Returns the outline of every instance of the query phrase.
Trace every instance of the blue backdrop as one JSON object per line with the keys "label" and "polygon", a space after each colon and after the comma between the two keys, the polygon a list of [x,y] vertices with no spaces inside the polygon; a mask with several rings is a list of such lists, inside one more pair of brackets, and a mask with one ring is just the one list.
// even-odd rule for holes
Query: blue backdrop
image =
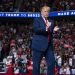
{"label": "blue backdrop", "polygon": [[[0,12],[0,17],[40,17],[40,13],[38,12],[32,13],[34,12]],[[64,16],[75,16],[75,10],[70,10],[68,11],[60,11],[52,12],[48,15],[51,17],[55,17]]]}

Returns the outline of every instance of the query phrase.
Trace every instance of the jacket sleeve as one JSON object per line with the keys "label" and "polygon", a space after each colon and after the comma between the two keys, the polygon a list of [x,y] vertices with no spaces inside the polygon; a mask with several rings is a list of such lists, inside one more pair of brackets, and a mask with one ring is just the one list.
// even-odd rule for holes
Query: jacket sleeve
{"label": "jacket sleeve", "polygon": [[40,25],[42,24],[39,19],[40,18],[36,18],[35,17],[33,26],[34,28],[34,32],[36,33],[43,34],[47,33],[45,26]]}

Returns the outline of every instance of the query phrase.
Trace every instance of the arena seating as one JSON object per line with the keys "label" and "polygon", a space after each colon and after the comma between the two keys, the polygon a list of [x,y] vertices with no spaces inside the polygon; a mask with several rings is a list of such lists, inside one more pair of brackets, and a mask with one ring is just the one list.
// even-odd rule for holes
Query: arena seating
{"label": "arena seating", "polygon": [[[32,1],[31,0],[19,0],[19,1],[18,0],[2,0],[0,1],[0,10],[1,12],[14,12],[15,11],[17,12],[17,11],[20,11],[20,12],[39,12],[40,11],[40,8],[41,6],[46,5],[50,6],[51,7],[51,11],[74,10],[75,9],[75,0],[66,0],[66,1],[65,0],[32,0]],[[20,2],[21,1],[21,2]]]}
{"label": "arena seating", "polygon": [[[13,23],[9,24],[8,22],[4,24],[1,23],[0,26],[0,46],[1,56],[0,61],[4,63],[8,74],[8,72],[14,73],[12,72],[17,73],[31,73],[33,68],[32,56],[31,43],[32,36],[34,35],[33,30],[32,24],[29,25],[25,24],[27,25],[21,24],[16,24],[16,25]],[[56,61],[58,65],[58,67],[56,64],[56,68],[55,70],[57,73],[59,68],[59,72],[61,75],[61,72],[64,73],[64,69],[68,70],[65,72],[71,73],[70,70],[75,69],[75,63],[73,63],[75,60],[75,50],[74,52],[75,46],[74,48],[75,44],[74,37],[75,30],[74,28],[75,22],[71,22],[67,21],[67,22],[63,20],[61,23],[61,21],[57,21],[56,20],[55,25],[57,25],[63,29],[58,31],[59,32],[54,32],[53,37],[54,37],[53,42],[54,40],[55,55]],[[47,68],[45,60],[45,59],[43,56],[40,67],[41,70],[40,70],[42,74],[46,74],[47,72],[46,70]]]}
{"label": "arena seating", "polygon": [[[33,65],[32,58],[32,54],[31,45],[32,41],[31,41],[33,37],[32,36],[34,35],[33,30],[33,23],[32,19],[30,23],[27,22],[26,18],[24,21],[27,23],[19,23],[21,20],[17,23],[13,22],[14,23],[10,22],[10,24],[7,20],[7,22],[3,21],[1,22],[0,20],[0,75],[32,75]],[[55,75],[72,75],[72,74],[75,75],[75,43],[75,22],[69,19],[70,20],[66,19],[68,20],[62,19],[64,20],[55,20],[55,25],[59,26],[62,29],[56,32],[53,32],[53,42],[55,53],[56,64],[55,65]],[[75,8],[75,0],[0,0],[0,12],[39,12],[42,5],[49,5],[51,7],[51,11],[57,11],[74,10]],[[45,57],[43,57],[40,66],[40,71],[42,75],[46,74],[47,72],[47,68],[46,64]],[[19,2],[19,6],[16,1],[23,1],[21,3]]]}

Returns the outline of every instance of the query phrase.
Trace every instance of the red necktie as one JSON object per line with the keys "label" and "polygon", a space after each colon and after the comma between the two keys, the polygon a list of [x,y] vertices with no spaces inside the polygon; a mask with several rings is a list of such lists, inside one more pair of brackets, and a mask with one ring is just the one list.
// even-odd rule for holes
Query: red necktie
{"label": "red necktie", "polygon": [[[50,41],[50,36],[51,38],[50,33],[50,26],[48,29],[48,41]],[[48,20],[46,18],[46,26],[48,26]]]}

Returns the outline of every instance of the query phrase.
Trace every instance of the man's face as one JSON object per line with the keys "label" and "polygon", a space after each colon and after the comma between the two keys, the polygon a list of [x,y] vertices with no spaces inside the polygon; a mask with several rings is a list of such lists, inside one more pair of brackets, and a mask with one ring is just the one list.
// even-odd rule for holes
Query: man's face
{"label": "man's face", "polygon": [[41,11],[42,16],[46,18],[49,16],[49,12],[50,12],[49,8],[43,8]]}

